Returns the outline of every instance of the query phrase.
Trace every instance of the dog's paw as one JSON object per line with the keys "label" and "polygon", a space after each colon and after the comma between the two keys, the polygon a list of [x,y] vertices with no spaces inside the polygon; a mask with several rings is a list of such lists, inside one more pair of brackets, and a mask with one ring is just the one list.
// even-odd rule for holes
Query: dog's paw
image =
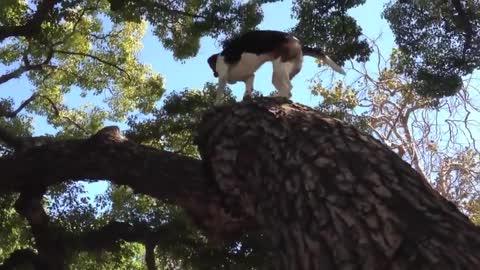
{"label": "dog's paw", "polygon": [[284,93],[276,92],[276,93],[272,95],[272,97],[281,99],[282,98],[287,99],[291,99],[292,96],[291,93]]}

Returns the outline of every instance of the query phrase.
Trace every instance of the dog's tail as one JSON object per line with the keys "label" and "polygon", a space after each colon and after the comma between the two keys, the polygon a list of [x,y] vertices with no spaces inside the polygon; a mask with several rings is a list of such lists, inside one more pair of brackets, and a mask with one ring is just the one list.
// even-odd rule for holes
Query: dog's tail
{"label": "dog's tail", "polygon": [[322,49],[307,47],[309,46],[303,46],[302,49],[303,55],[314,57],[318,59],[323,63],[321,64],[325,64],[329,66],[336,71],[344,75],[346,75],[345,71],[329,57],[324,53]]}

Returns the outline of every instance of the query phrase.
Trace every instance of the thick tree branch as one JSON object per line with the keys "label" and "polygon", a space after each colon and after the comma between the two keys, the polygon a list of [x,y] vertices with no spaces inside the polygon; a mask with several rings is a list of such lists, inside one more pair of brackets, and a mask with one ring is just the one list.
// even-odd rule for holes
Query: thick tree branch
{"label": "thick tree branch", "polygon": [[[26,262],[34,265],[38,270],[50,269],[48,259],[53,258],[58,262],[62,261],[60,257],[66,249],[70,252],[86,251],[89,252],[108,251],[115,252],[121,249],[120,240],[128,242],[135,242],[144,244],[146,248],[146,252],[145,256],[147,269],[155,269],[155,258],[154,249],[158,243],[176,245],[180,244],[193,247],[197,245],[189,236],[183,237],[178,231],[184,229],[178,227],[176,223],[167,223],[153,230],[148,226],[144,224],[137,224],[133,225],[126,223],[113,221],[102,227],[96,230],[80,233],[73,233],[65,231],[48,223],[48,218],[43,210],[38,211],[26,210],[30,213],[24,213],[25,210],[20,210],[28,219],[34,233],[35,239],[39,239],[38,245],[44,250],[52,252],[56,252],[46,258],[42,257],[42,251],[39,255],[30,250],[18,250],[12,253],[9,258],[0,265],[0,270],[9,269],[15,269],[14,267]],[[41,227],[37,224],[43,219]],[[51,240],[45,243],[46,238]],[[26,208],[31,208],[31,205]],[[31,221],[35,219],[38,221]]]}
{"label": "thick tree branch", "polygon": [[92,251],[106,250],[113,251],[120,249],[119,240],[123,240],[129,242],[134,242],[145,243],[150,233],[148,226],[132,225],[120,222],[111,222],[100,229],[80,234],[66,236],[67,243],[73,250]]}
{"label": "thick tree branch", "polygon": [[39,65],[35,65],[33,66],[21,66],[14,70],[10,72],[0,76],[0,84],[2,84],[9,81],[9,80],[20,77],[22,74],[28,71],[33,70],[40,69],[43,67]]}
{"label": "thick tree branch", "polygon": [[[4,144],[10,148],[13,148],[16,152],[20,152],[33,147],[37,147],[45,144],[55,142],[55,139],[49,136],[26,137],[16,136],[12,131],[7,128],[0,126],[0,144]],[[1,186],[0,189],[1,191]]]}
{"label": "thick tree branch", "polygon": [[146,248],[145,257],[146,265],[148,270],[156,270],[155,255],[155,249],[156,245],[152,243],[149,243],[145,244],[145,250]]}
{"label": "thick tree branch", "polygon": [[0,43],[6,38],[14,36],[32,37],[40,32],[42,23],[47,20],[54,8],[54,6],[59,0],[43,0],[38,4],[36,12],[29,18],[25,24],[17,26],[10,26],[8,25],[0,27]]}
{"label": "thick tree branch", "polygon": [[19,214],[25,217],[30,227],[35,240],[35,246],[38,251],[38,259],[51,270],[61,270],[65,269],[65,251],[63,237],[50,224],[49,218],[42,205],[42,199],[47,187],[40,184],[33,184],[22,191],[19,198],[15,204],[15,208]]}
{"label": "thick tree branch", "polygon": [[116,127],[107,127],[89,139],[77,140],[53,141],[27,148],[15,155],[0,159],[0,170],[2,174],[0,181],[0,192],[16,191],[20,192],[34,185],[48,186],[71,180],[109,180],[116,184],[129,186],[136,192],[148,195],[161,200],[166,200],[184,207],[194,220],[196,224],[204,228],[209,236],[219,240],[232,236],[247,228],[251,228],[255,223],[241,216],[233,218],[223,208],[221,197],[214,183],[204,175],[202,161],[182,156],[133,143],[124,139]]}

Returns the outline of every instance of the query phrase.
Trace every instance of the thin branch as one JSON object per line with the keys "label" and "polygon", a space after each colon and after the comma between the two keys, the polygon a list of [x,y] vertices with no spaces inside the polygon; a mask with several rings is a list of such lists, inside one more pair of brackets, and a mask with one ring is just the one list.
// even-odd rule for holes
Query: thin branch
{"label": "thin branch", "polygon": [[19,107],[15,110],[10,112],[8,112],[2,115],[0,113],[0,117],[2,116],[8,118],[14,118],[27,106],[32,102],[39,96],[38,93],[34,93],[27,99],[21,103]]}
{"label": "thin branch", "polygon": [[63,44],[68,40],[75,34],[79,32],[77,29],[78,26],[82,20],[83,16],[85,15],[87,11],[93,11],[97,8],[95,7],[85,7],[80,13],[77,17],[71,29],[70,33],[66,34],[65,35],[61,40],[56,42],[52,44],[52,48],[53,47]]}
{"label": "thin branch", "polygon": [[20,77],[22,74],[28,71],[35,70],[41,70],[47,65],[48,65],[51,60],[53,56],[53,51],[49,49],[49,52],[45,60],[42,62],[38,64],[31,65],[29,60],[27,56],[25,55],[23,56],[23,60],[24,64],[13,71],[10,72],[1,76],[0,77],[0,84],[6,83],[7,82],[12,79]]}
{"label": "thin branch", "polygon": [[123,73],[125,73],[130,79],[130,76],[126,70],[115,64],[108,61],[102,59],[97,56],[91,54],[79,52],[66,51],[62,50],[54,50],[54,52],[64,54],[70,55],[74,55],[86,57],[91,58],[104,64],[112,67],[118,70]]}
{"label": "thin branch", "polygon": [[47,96],[43,95],[39,95],[39,97],[44,98],[50,105],[54,111],[55,115],[58,117],[64,118],[65,119],[70,123],[83,132],[86,136],[88,133],[83,126],[79,124],[68,116],[61,116],[61,111],[62,109],[51,99]]}

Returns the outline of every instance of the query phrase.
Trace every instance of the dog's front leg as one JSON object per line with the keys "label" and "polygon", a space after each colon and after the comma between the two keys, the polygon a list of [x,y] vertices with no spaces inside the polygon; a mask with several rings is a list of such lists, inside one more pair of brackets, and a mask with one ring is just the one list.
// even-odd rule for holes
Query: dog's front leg
{"label": "dog's front leg", "polygon": [[218,84],[216,89],[215,98],[215,104],[217,105],[222,103],[224,99],[224,97],[226,90],[226,85],[227,83],[225,79],[221,78],[219,78]]}

